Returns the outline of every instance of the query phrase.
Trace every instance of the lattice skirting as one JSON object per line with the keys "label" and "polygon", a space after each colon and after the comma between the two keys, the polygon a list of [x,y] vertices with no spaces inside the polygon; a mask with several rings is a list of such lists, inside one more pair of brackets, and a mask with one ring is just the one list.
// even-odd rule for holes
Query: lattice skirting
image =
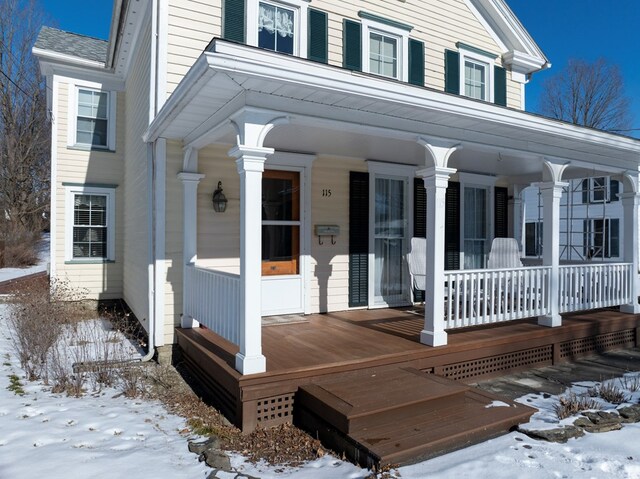
{"label": "lattice skirting", "polygon": [[294,397],[295,393],[291,393],[263,399],[257,401],[257,420],[261,427],[268,427],[290,422],[292,422],[293,409],[294,403]]}
{"label": "lattice skirting", "polygon": [[553,356],[553,349],[552,344],[540,347],[473,360],[446,365],[440,368],[435,368],[435,373],[453,380],[465,380],[481,376],[494,375],[518,369],[527,368],[538,367],[552,364]]}
{"label": "lattice skirting", "polygon": [[635,328],[626,330],[603,334],[564,342],[559,344],[559,357],[566,360],[574,358],[616,349],[635,347]]}

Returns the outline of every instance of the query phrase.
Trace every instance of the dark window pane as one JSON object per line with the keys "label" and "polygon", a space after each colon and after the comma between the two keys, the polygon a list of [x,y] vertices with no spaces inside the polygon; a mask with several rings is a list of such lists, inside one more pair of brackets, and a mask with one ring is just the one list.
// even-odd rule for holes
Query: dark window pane
{"label": "dark window pane", "polygon": [[259,32],[258,37],[259,43],[259,47],[272,50],[275,50],[275,43],[276,31],[269,32],[265,27]]}
{"label": "dark window pane", "polygon": [[293,235],[298,233],[300,227],[294,226],[267,225],[262,227],[262,261],[289,261],[297,257],[297,252],[293,252]]}
{"label": "dark window pane", "polygon": [[279,35],[277,40],[277,51],[282,53],[293,54],[294,45],[294,41],[293,36],[281,36]]}
{"label": "dark window pane", "polygon": [[263,178],[263,211],[262,220],[274,221],[278,220],[283,221],[297,220],[299,218],[293,218],[292,200],[294,192],[293,182],[287,179],[269,178]]}

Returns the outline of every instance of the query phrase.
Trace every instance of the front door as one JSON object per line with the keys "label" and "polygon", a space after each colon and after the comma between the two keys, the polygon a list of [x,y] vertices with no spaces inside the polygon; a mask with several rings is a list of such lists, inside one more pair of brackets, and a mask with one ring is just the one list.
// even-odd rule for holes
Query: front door
{"label": "front door", "polygon": [[302,313],[304,309],[303,280],[300,261],[301,232],[302,228],[301,188],[300,171],[267,170],[263,173],[262,188],[262,315]]}
{"label": "front door", "polygon": [[408,250],[407,225],[408,182],[406,178],[376,175],[374,187],[374,213],[373,222],[374,248],[373,269],[373,306],[389,306],[402,305],[408,303],[409,286],[408,275],[404,259]]}

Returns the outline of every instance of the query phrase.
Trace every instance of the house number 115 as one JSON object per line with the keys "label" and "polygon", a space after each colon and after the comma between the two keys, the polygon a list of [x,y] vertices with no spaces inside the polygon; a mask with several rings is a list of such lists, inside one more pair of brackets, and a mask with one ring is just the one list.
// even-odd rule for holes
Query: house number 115
{"label": "house number 115", "polygon": [[331,197],[332,193],[331,189],[322,189],[322,196],[325,197]]}

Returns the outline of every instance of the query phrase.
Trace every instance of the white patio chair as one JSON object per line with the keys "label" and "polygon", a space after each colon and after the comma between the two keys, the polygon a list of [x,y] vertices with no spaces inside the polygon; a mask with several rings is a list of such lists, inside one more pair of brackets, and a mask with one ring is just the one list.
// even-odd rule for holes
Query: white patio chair
{"label": "white patio chair", "polygon": [[412,286],[413,290],[425,291],[426,287],[426,238],[413,237],[411,240],[411,249],[407,256],[407,260],[411,277]]}
{"label": "white patio chair", "polygon": [[520,258],[520,253],[518,243],[515,238],[495,238],[492,243],[487,264],[487,269],[503,269],[524,267]]}

